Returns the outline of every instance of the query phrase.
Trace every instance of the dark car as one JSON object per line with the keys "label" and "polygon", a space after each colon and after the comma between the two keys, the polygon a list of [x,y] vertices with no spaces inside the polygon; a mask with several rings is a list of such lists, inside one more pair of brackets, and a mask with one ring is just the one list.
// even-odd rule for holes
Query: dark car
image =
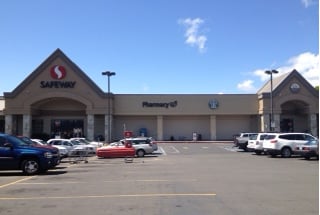
{"label": "dark car", "polygon": [[9,134],[0,133],[0,170],[22,170],[24,174],[30,175],[35,174],[46,171],[52,168],[59,164],[60,158],[58,149],[50,146],[42,146],[37,144],[29,143]]}

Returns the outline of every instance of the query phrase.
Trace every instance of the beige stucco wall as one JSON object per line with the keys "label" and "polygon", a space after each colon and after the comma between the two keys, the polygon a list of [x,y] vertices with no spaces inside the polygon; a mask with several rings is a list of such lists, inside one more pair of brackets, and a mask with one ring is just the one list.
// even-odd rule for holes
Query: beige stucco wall
{"label": "beige stucco wall", "polygon": [[0,116],[3,115],[3,111],[5,106],[5,101],[1,96],[0,99]]}
{"label": "beige stucco wall", "polygon": [[[151,94],[147,95],[139,94],[134,95],[130,94],[121,94],[119,95],[115,95],[114,104],[115,109],[114,111],[115,115],[226,115],[230,114],[235,115],[253,115],[258,113],[258,102],[257,95],[253,94],[229,94],[225,95],[215,94],[209,95],[205,94],[192,94],[168,95],[170,94],[163,95]],[[156,103],[165,103],[176,102],[178,104],[174,107],[143,107],[143,102]],[[219,102],[219,106],[215,109],[210,109],[208,104],[211,99],[215,99]]]}

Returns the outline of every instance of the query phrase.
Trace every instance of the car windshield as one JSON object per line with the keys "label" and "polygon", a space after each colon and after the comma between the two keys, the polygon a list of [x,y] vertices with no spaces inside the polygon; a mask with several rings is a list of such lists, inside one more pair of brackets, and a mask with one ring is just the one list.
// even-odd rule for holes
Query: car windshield
{"label": "car windshield", "polygon": [[33,142],[30,143],[30,142],[23,141],[22,139],[12,136],[8,136],[8,138],[7,138],[10,143],[13,143],[20,146],[26,146],[33,145]]}
{"label": "car windshield", "polygon": [[84,145],[84,143],[80,142],[77,140],[71,140],[71,143],[74,145]]}
{"label": "car windshield", "polygon": [[76,139],[76,141],[78,141],[84,144],[91,144],[89,143],[91,142],[86,139],[85,139],[79,138],[81,139]]}
{"label": "car windshield", "polygon": [[35,144],[32,140],[26,137],[16,137],[29,145],[31,145]]}

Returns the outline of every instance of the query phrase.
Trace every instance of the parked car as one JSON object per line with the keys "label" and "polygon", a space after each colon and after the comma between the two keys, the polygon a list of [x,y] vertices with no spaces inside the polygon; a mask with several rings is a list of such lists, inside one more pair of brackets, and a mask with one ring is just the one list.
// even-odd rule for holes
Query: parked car
{"label": "parked car", "polygon": [[258,134],[252,135],[250,136],[248,141],[247,150],[250,151],[254,151],[255,153],[259,155],[264,152],[263,147],[263,142],[264,138],[268,135],[265,133],[256,133]]}
{"label": "parked car", "polygon": [[251,136],[257,135],[257,133],[239,133],[241,134],[237,137],[235,137],[234,144],[240,148],[238,149],[244,149],[242,150],[247,151],[247,148],[248,142]]}
{"label": "parked car", "polygon": [[111,158],[128,157],[134,157],[136,152],[134,148],[131,145],[126,147],[126,146],[121,144],[119,145],[114,144],[113,146],[103,146],[97,149],[96,153],[97,157],[102,158]]}
{"label": "parked car", "polygon": [[55,146],[60,145],[64,146],[68,149],[68,153],[70,156],[71,151],[76,150],[82,150],[86,152],[88,154],[95,154],[95,147],[88,145],[83,144],[78,141],[74,140],[66,139],[50,139],[46,142],[48,142],[48,144]]}
{"label": "parked car", "polygon": [[93,145],[91,146],[95,146],[95,148],[97,148],[103,146],[103,143],[101,142],[95,141],[91,141],[83,137],[78,137],[74,138],[69,138],[72,140],[76,140],[83,143]]}
{"label": "parked car", "polygon": [[268,134],[265,138],[263,142],[263,145],[264,151],[274,157],[275,156],[280,154],[280,155],[285,158],[292,157],[290,156],[294,153],[294,149],[298,146],[296,145],[302,145],[307,143],[307,142],[315,140],[318,141],[318,139],[309,134],[305,133],[276,133],[274,134]]}
{"label": "parked car", "polygon": [[74,145],[74,149],[83,150],[85,150],[86,151],[88,155],[92,155],[96,154],[96,146],[82,142],[78,140],[71,140],[73,145]]}
{"label": "parked car", "polygon": [[[68,157],[68,151],[66,147],[58,145],[53,146],[58,149],[60,154],[60,158],[62,159]],[[39,139],[31,139],[35,144],[44,145],[49,145],[46,141]]]}
{"label": "parked car", "polygon": [[69,153],[73,150],[74,146],[70,140],[66,139],[50,139],[46,142],[50,145],[55,146],[63,146],[68,150],[68,154],[71,154]]}
{"label": "parked car", "polygon": [[158,150],[158,146],[156,142],[155,143],[152,137],[136,137],[134,138],[128,138],[120,140],[120,141],[109,144],[109,147],[116,146],[124,146],[126,141],[129,141],[132,145],[136,152],[136,154],[138,157],[142,157],[147,154],[151,154],[155,151]]}
{"label": "parked car", "polygon": [[317,140],[311,140],[306,143],[302,145],[297,145],[294,151],[294,153],[302,156],[306,159],[308,160],[312,157],[317,157],[315,158],[319,159],[319,141]]}
{"label": "parked car", "polygon": [[31,175],[46,171],[53,168],[60,163],[60,157],[58,149],[54,147],[48,146],[43,146],[25,141],[17,137],[8,134],[0,133],[0,170],[22,170],[24,174]]}
{"label": "parked car", "polygon": [[238,147],[237,137],[240,137],[241,135],[241,133],[236,133],[238,134],[234,134],[233,137],[233,142],[235,147]]}
{"label": "parked car", "polygon": [[23,141],[29,144],[29,145],[40,146],[38,145],[42,146],[41,145],[45,147],[45,146],[57,148],[59,150],[59,154],[60,158],[58,162],[58,164],[60,163],[61,159],[65,157],[64,153],[65,154],[66,153],[65,150],[62,150],[62,155],[61,152],[59,149],[59,146],[52,146],[47,144],[43,144],[43,142],[40,143],[38,140],[39,139],[34,139],[34,140],[28,137],[24,136],[18,136],[16,137]]}

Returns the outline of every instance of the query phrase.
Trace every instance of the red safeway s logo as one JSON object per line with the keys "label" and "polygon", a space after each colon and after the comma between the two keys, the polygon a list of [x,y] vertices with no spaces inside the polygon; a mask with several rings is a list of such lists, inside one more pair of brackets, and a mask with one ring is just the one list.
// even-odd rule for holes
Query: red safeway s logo
{"label": "red safeway s logo", "polygon": [[53,79],[57,79],[60,80],[64,78],[65,78],[66,74],[66,70],[63,66],[57,65],[56,65],[52,67],[50,71],[50,74]]}

